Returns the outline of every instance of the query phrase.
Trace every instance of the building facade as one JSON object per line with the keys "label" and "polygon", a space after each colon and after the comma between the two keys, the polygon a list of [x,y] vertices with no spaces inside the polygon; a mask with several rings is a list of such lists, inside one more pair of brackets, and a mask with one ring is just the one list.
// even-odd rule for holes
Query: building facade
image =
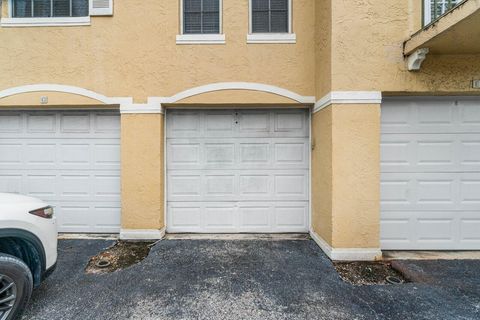
{"label": "building facade", "polygon": [[381,250],[396,249],[480,250],[480,83],[480,29],[480,0],[452,1],[420,1],[230,0],[113,1],[109,0],[2,0],[0,27],[1,72],[0,83],[0,191],[25,193],[45,199],[56,206],[61,232],[118,233],[124,238],[160,238],[166,233],[308,233],[333,260],[371,260],[381,257]]}

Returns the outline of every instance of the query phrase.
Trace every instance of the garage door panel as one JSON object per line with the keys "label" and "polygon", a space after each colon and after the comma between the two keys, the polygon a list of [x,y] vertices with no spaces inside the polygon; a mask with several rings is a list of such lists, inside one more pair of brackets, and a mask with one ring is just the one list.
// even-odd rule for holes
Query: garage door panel
{"label": "garage door panel", "polygon": [[381,181],[381,204],[382,210],[455,210],[480,210],[480,173],[383,173]]}
{"label": "garage door panel", "polygon": [[197,139],[167,139],[167,158],[169,169],[174,170],[198,170],[253,169],[308,169],[309,163],[309,144],[306,138],[285,138],[280,142],[274,138],[259,138],[255,139],[245,138],[233,138],[228,142],[223,139],[217,139],[213,138],[205,140],[196,138]]}
{"label": "garage door panel", "polygon": [[382,134],[397,133],[405,133],[409,134],[416,133],[480,133],[480,113],[478,110],[479,100],[474,98],[470,99],[460,98],[453,100],[450,98],[446,97],[432,100],[424,99],[419,99],[415,101],[404,99],[390,99],[382,105]]}
{"label": "garage door panel", "polygon": [[215,166],[219,166],[232,165],[235,163],[235,144],[233,143],[208,142],[203,145],[204,157],[204,161],[205,165]]}
{"label": "garage door panel", "polygon": [[290,200],[297,201],[308,200],[308,171],[304,170],[289,170],[287,174],[279,170],[262,171],[248,170],[243,170],[221,171],[218,170],[194,171],[171,170],[168,174],[168,188],[167,192],[169,201],[210,201],[273,200]]}
{"label": "garage door panel", "polygon": [[2,130],[0,125],[0,192],[9,192],[25,194],[40,198],[55,206],[61,232],[118,232],[120,217],[120,118],[118,112],[112,111],[25,111],[5,112],[1,111],[0,116],[0,123],[8,124]]}
{"label": "garage door panel", "polygon": [[248,232],[304,232],[308,231],[309,168],[308,113],[304,110],[267,110],[220,110],[192,111],[179,110],[167,112],[167,231],[172,232],[225,233]]}
{"label": "garage door panel", "polygon": [[222,138],[234,136],[234,126],[235,116],[233,111],[209,111],[204,113],[205,129],[205,137],[224,137]]}
{"label": "garage door panel", "polygon": [[55,211],[58,218],[58,224],[62,226],[62,232],[81,233],[87,232],[100,233],[117,233],[120,228],[120,213],[121,207],[117,204],[111,203],[98,203],[94,205],[83,202],[79,203],[72,202],[66,203],[60,202],[55,207]]}
{"label": "garage door panel", "polygon": [[71,113],[67,114],[62,114],[60,117],[60,133],[89,133],[91,126],[91,122],[90,124],[91,118],[90,113]]}
{"label": "garage door panel", "polygon": [[42,112],[44,113],[26,113],[26,133],[32,134],[41,133],[48,136],[49,135],[55,136],[57,129],[57,117],[56,113]]}
{"label": "garage door panel", "polygon": [[258,138],[277,137],[307,137],[309,132],[308,119],[308,114],[304,110],[299,109],[295,110],[215,110],[193,111],[179,110],[169,111],[167,127],[167,138],[207,138],[254,137]]}
{"label": "garage door panel", "polygon": [[478,222],[480,214],[480,100],[474,98],[410,99],[399,99],[387,100],[382,107],[381,170],[381,243],[383,249],[452,249],[480,249],[480,230]]}
{"label": "garage door panel", "polygon": [[19,112],[3,112],[1,117],[0,118],[0,132],[2,135],[8,133],[12,134],[13,133],[19,133],[23,131],[23,118],[21,113]]}
{"label": "garage door panel", "polygon": [[460,222],[460,228],[461,242],[472,244],[475,243],[480,244],[480,212],[467,212],[463,217]]}
{"label": "garage door panel", "polygon": [[10,142],[4,140],[0,140],[0,165],[3,169],[6,166],[17,165],[22,163],[22,154],[23,145],[20,143],[16,143],[12,141]]}
{"label": "garage door panel", "polygon": [[92,133],[95,137],[99,136],[106,137],[119,137],[120,133],[120,125],[121,127],[120,117],[114,113],[110,112],[99,112],[90,115],[93,117],[94,129]]}
{"label": "garage door panel", "polygon": [[0,192],[17,193],[21,193],[23,181],[23,176],[22,174],[18,174],[5,172],[0,172]]}
{"label": "garage door panel", "polygon": [[477,134],[418,134],[414,135],[408,134],[384,134],[381,140],[381,160],[382,172],[480,172],[480,161],[478,155],[480,152],[480,140]]}
{"label": "garage door panel", "polygon": [[168,205],[169,232],[219,233],[252,232],[263,232],[267,233],[278,232],[306,232],[308,224],[308,202],[277,203],[273,202],[198,202],[191,203],[187,202],[173,202]]}
{"label": "garage door panel", "polygon": [[[469,234],[475,226],[470,222],[478,220],[479,212],[451,211],[434,211],[382,211],[381,232],[382,248],[387,249],[396,249],[400,248],[405,249],[458,249],[459,245],[463,246],[462,242],[470,243],[468,245],[473,245],[475,241],[480,245],[480,240],[478,234],[478,229]],[[470,214],[474,217],[466,220],[465,216]],[[473,237],[469,240],[463,240],[468,237]]]}
{"label": "garage door panel", "polygon": [[203,114],[199,111],[169,111],[168,114],[167,133],[167,137],[175,138],[204,137],[203,122]]}

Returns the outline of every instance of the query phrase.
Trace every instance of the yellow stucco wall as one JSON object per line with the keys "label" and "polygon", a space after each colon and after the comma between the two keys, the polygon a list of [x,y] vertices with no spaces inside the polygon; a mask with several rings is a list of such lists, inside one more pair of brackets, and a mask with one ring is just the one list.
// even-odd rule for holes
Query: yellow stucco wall
{"label": "yellow stucco wall", "polygon": [[332,183],[333,173],[332,153],[333,149],[332,142],[332,108],[329,107],[313,114],[312,119],[311,142],[312,140],[311,163],[311,172],[312,176],[311,183],[311,212],[311,221],[312,229],[331,245],[333,237],[332,230],[333,187]]}
{"label": "yellow stucco wall", "polygon": [[71,27],[48,27],[0,28],[0,62],[2,73],[0,80],[0,90],[25,84],[46,83],[67,84],[92,90],[108,96],[123,96],[134,97],[135,102],[144,103],[149,96],[170,96],[187,89],[215,82],[239,81],[263,83],[288,89],[302,95],[314,96],[315,52],[314,48],[315,0],[295,0],[293,7],[293,30],[297,36],[297,44],[246,44],[248,30],[248,0],[223,0],[223,31],[226,36],[226,45],[176,45],[176,36],[179,32],[179,0],[160,1],[156,0],[144,0],[140,6],[137,1],[117,1],[114,5],[114,17],[92,17],[91,26]]}
{"label": "yellow stucco wall", "polygon": [[164,116],[160,114],[122,114],[121,119],[121,137],[122,141],[121,154],[122,219],[121,223],[123,229],[160,229],[165,226],[164,215],[164,150],[163,146],[164,128]]}
{"label": "yellow stucco wall", "polygon": [[332,246],[340,248],[379,248],[380,200],[380,105],[355,104],[343,105],[332,105],[332,143],[333,149],[332,153],[333,173],[332,183],[333,187],[332,199],[333,203],[332,215],[333,235]]}
{"label": "yellow stucco wall", "polygon": [[332,61],[332,90],[373,90],[385,92],[405,92],[418,93],[427,92],[431,94],[442,93],[449,93],[480,92],[471,88],[471,78],[480,78],[480,55],[428,55],[420,71],[416,72],[407,71],[405,60],[403,56],[403,44],[420,25],[421,20],[420,7],[414,0],[397,1],[393,0],[383,1],[362,1],[349,0],[345,1],[332,1]]}
{"label": "yellow stucco wall", "polygon": [[315,23],[315,68],[316,66],[315,73],[316,94],[317,100],[324,96],[326,94],[331,91],[332,81],[332,64],[331,66],[332,58],[332,5],[330,0],[317,0],[315,4],[315,14],[316,18]]}
{"label": "yellow stucco wall", "polygon": [[374,105],[362,104],[358,105],[350,104],[346,105],[336,104],[323,109],[313,115],[312,130],[312,139],[314,146],[312,153],[312,229],[330,245],[334,248],[379,248],[380,198],[380,105]]}
{"label": "yellow stucco wall", "polygon": [[[179,31],[179,0],[143,0],[141,7],[137,1],[115,0],[114,17],[92,17],[91,26],[65,27],[0,28],[0,90],[28,84],[50,83],[76,86],[94,91],[109,97],[133,97],[136,103],[146,102],[148,97],[167,97],[197,86],[219,82],[254,82],[277,86],[305,96],[316,96],[317,101],[331,90],[373,90],[391,94],[408,93],[440,94],[457,93],[480,93],[470,88],[471,78],[480,78],[480,55],[429,55],[419,72],[407,72],[402,50],[403,43],[421,25],[421,7],[416,0],[357,1],[353,0],[293,0],[293,30],[297,36],[297,44],[247,44],[248,22],[248,0],[223,0],[223,32],[226,36],[226,45],[177,45],[175,39]],[[356,248],[379,247],[379,169],[380,105],[333,105],[313,115],[312,135],[315,147],[312,153],[312,224],[315,231],[334,247]],[[122,122],[122,227],[129,229],[158,229],[164,227],[163,114],[123,114]],[[267,93],[227,90],[184,99],[181,104],[232,106],[247,104],[262,106],[296,104],[292,100]],[[49,93],[50,104],[61,106],[90,106],[98,103],[91,99],[59,93]],[[0,105],[7,107],[37,104],[42,93],[32,93],[3,98]],[[6,17],[6,0],[2,0],[2,16]]]}

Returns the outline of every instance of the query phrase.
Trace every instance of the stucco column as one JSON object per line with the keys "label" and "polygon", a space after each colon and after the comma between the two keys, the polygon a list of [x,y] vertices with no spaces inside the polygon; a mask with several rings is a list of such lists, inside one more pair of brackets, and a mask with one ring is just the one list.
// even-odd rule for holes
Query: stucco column
{"label": "stucco column", "polygon": [[155,239],[163,237],[165,224],[164,219],[164,120],[164,114],[122,114],[121,119],[121,169],[122,201],[121,238],[128,239]]}
{"label": "stucco column", "polygon": [[332,260],[374,260],[382,254],[379,249],[380,211],[380,104],[333,104],[313,114],[312,122],[312,236]]}

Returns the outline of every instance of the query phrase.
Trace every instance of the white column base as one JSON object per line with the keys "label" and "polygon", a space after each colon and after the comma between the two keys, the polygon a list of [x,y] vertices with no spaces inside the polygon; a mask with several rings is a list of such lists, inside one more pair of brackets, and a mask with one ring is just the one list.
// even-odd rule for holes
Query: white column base
{"label": "white column base", "polygon": [[316,233],[312,229],[309,234],[317,244],[331,260],[336,261],[376,261],[382,259],[382,252],[380,248],[338,248],[340,249],[333,248],[323,239]]}
{"label": "white column base", "polygon": [[123,240],[156,240],[163,239],[165,236],[165,228],[163,228],[159,230],[157,229],[121,229],[120,234],[120,239]]}

